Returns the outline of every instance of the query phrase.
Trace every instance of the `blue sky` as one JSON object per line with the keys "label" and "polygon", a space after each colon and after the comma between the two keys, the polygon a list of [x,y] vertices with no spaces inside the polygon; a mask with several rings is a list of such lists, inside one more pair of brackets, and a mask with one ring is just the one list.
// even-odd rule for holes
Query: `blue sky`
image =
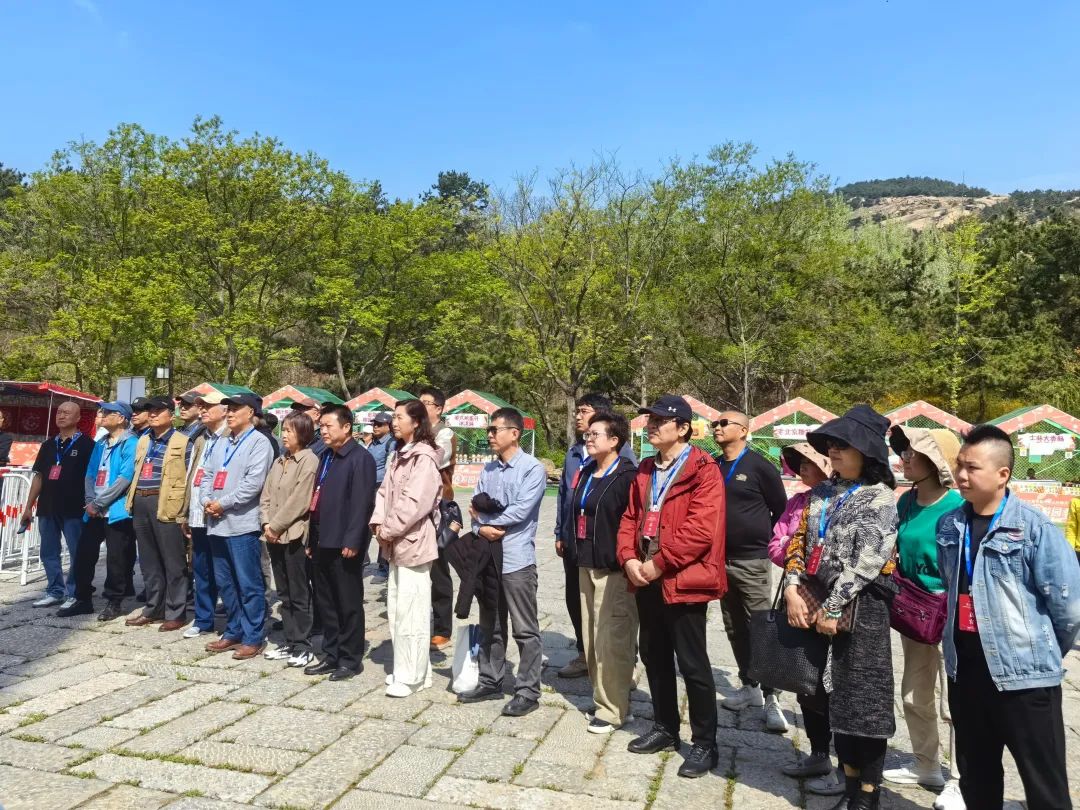
{"label": "blue sky", "polygon": [[430,185],[442,169],[457,169],[502,187],[516,176],[589,161],[599,152],[615,152],[624,166],[654,172],[669,157],[691,158],[726,140],[753,141],[764,158],[794,153],[839,182],[907,174],[938,176],[1007,192],[1016,188],[1080,188],[1080,104],[1078,100],[1080,3],[925,0],[776,0],[764,3],[459,3],[109,2],[105,0],[4,0],[0,6],[0,30],[4,30],[6,119],[0,126],[0,162],[27,171],[41,168],[54,149],[73,139],[101,140],[117,122],[131,121],[173,138],[184,134],[195,115],[220,114],[231,129],[275,135],[296,151],[314,150],[357,179],[379,179],[391,196],[412,197]]}

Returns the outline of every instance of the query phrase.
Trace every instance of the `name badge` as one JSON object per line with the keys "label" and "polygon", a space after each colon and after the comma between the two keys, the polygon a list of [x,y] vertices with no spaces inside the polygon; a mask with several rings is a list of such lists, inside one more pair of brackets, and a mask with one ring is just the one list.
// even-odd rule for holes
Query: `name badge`
{"label": "name badge", "polygon": [[972,597],[968,594],[958,594],[958,623],[960,631],[971,632],[978,632],[975,612]]}
{"label": "name badge", "polygon": [[585,540],[587,536],[587,520],[585,514],[580,514],[577,519],[576,535],[578,540]]}
{"label": "name badge", "polygon": [[817,573],[819,568],[823,549],[823,545],[818,545],[812,552],[809,560],[806,566],[806,572],[812,575]]}
{"label": "name badge", "polygon": [[59,480],[61,473],[62,466],[58,464],[53,464],[50,468],[48,475],[48,480],[53,480],[51,481]]}
{"label": "name badge", "polygon": [[196,471],[193,481],[193,485],[197,487],[200,485],[204,477],[205,473],[204,469],[200,467]]}
{"label": "name badge", "polygon": [[318,506],[320,493],[320,489],[316,487],[316,489],[313,493],[309,506],[309,512],[315,512]]}
{"label": "name badge", "polygon": [[643,535],[652,538],[658,537],[660,515],[660,511],[651,510],[646,513],[643,528]]}
{"label": "name badge", "polygon": [[140,475],[140,480],[151,480],[154,476],[154,466],[152,462],[144,462],[141,468]]}
{"label": "name badge", "polygon": [[213,480],[213,490],[220,490],[224,489],[227,477],[227,471],[223,470],[216,473]]}
{"label": "name badge", "polygon": [[106,469],[99,469],[96,476],[95,481],[95,487],[104,487],[106,484]]}

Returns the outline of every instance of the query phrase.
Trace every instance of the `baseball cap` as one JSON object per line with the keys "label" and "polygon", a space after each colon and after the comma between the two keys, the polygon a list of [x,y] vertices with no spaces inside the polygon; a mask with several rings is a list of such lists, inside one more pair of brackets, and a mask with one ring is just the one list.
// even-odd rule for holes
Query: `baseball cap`
{"label": "baseball cap", "polygon": [[131,419],[133,412],[132,406],[128,403],[123,401],[102,402],[98,407],[99,411],[118,413],[126,419]]}
{"label": "baseball cap", "polygon": [[139,412],[148,410],[150,399],[146,397],[139,397],[132,401],[131,406],[133,412]]}
{"label": "baseball cap", "polygon": [[181,394],[176,397],[176,400],[190,406],[195,404],[199,398],[199,393],[194,390],[190,390]]}
{"label": "baseball cap", "polygon": [[316,408],[320,407],[320,403],[309,397],[305,396],[294,400],[290,407],[291,409],[301,411],[306,411],[312,408]]}
{"label": "baseball cap", "polygon": [[217,405],[222,404],[226,396],[216,389],[211,389],[208,393],[197,395],[197,400],[208,405]]}
{"label": "baseball cap", "polygon": [[151,411],[162,410],[167,410],[172,411],[175,406],[173,401],[166,397],[153,397],[146,400],[143,410]]}
{"label": "baseball cap", "polygon": [[392,422],[392,415],[388,412],[382,411],[375,414],[372,420],[372,424],[379,424],[390,425]]}
{"label": "baseball cap", "polygon": [[682,396],[665,395],[660,397],[650,406],[639,409],[638,414],[654,415],[660,417],[675,418],[682,421],[689,422],[693,420],[693,412],[690,406]]}
{"label": "baseball cap", "polygon": [[361,429],[361,433],[365,434],[369,434],[373,433],[372,424],[364,424]]}
{"label": "baseball cap", "polygon": [[228,397],[222,400],[221,404],[228,406],[233,405],[251,407],[256,414],[260,414],[262,407],[262,398],[257,395],[245,393]]}

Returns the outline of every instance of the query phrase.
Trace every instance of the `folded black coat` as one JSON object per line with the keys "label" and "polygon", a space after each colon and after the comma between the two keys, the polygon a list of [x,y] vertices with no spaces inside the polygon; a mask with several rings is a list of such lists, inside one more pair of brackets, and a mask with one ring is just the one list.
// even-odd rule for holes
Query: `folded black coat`
{"label": "folded black coat", "polygon": [[481,538],[469,531],[443,550],[447,560],[454,568],[460,579],[460,585],[455,605],[455,615],[460,619],[468,619],[473,597],[477,597],[478,603],[494,607],[498,605],[501,584],[502,544]]}

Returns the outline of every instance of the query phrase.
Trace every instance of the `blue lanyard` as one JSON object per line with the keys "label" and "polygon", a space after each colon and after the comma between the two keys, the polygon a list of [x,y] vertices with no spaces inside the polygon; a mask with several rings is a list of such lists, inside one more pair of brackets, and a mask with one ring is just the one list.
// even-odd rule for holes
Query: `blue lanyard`
{"label": "blue lanyard", "polygon": [[63,458],[74,444],[81,436],[81,432],[77,431],[65,444],[61,449],[59,434],[55,437],[56,449],[56,464],[58,467],[61,463]]}
{"label": "blue lanyard", "polygon": [[199,467],[205,467],[208,458],[210,457],[217,442],[220,437],[217,433],[213,433],[205,444],[203,453]]}
{"label": "blue lanyard", "polygon": [[733,475],[739,462],[748,451],[749,447],[748,446],[743,448],[743,449],[733,462],[729,470],[725,476],[725,485],[729,482]]}
{"label": "blue lanyard", "polygon": [[119,439],[116,443],[110,446],[108,443],[108,439],[102,439],[103,445],[103,451],[102,458],[99,469],[106,469],[108,465],[110,457],[115,450],[123,441],[123,439]]}
{"label": "blue lanyard", "polygon": [[826,514],[828,511],[829,498],[827,496],[824,500],[819,520],[819,530],[818,534],[819,542],[823,542],[827,531],[833,519],[839,511],[846,500],[861,487],[861,484],[856,484],[841,496],[838,499],[832,511],[826,520]]}
{"label": "blue lanyard", "polygon": [[[166,444],[174,432],[174,428],[170,428],[159,440],[151,431],[150,434],[150,446],[148,450],[147,456],[154,454],[156,447],[160,444]],[[153,429],[148,428],[148,432]]]}
{"label": "blue lanyard", "polygon": [[676,477],[689,454],[692,446],[688,445],[680,455],[672,467],[669,475],[665,481],[663,487],[657,488],[657,471],[655,465],[652,471],[651,488],[652,511],[657,511],[664,494],[669,486]]}
{"label": "blue lanyard", "polygon": [[327,454],[323,462],[321,470],[315,487],[316,491],[320,490],[323,482],[333,461],[334,453],[331,449]]}
{"label": "blue lanyard", "polygon": [[[965,561],[968,577],[968,587],[971,588],[971,582],[973,575],[974,559],[971,553],[971,539],[970,516],[965,524],[964,547]],[[1001,516],[1008,499],[1008,492],[1006,494],[993,516],[984,538],[990,536]]]}
{"label": "blue lanyard", "polygon": [[[591,475],[586,479],[580,502],[580,507],[582,514],[584,514],[586,501],[593,482],[595,477]],[[600,477],[602,479],[607,477],[618,465],[621,459],[618,457]]]}
{"label": "blue lanyard", "polygon": [[232,452],[230,454],[228,446],[226,449],[222,466],[222,469],[226,469],[231,460],[244,442],[255,430],[253,427],[248,429],[232,448]]}

